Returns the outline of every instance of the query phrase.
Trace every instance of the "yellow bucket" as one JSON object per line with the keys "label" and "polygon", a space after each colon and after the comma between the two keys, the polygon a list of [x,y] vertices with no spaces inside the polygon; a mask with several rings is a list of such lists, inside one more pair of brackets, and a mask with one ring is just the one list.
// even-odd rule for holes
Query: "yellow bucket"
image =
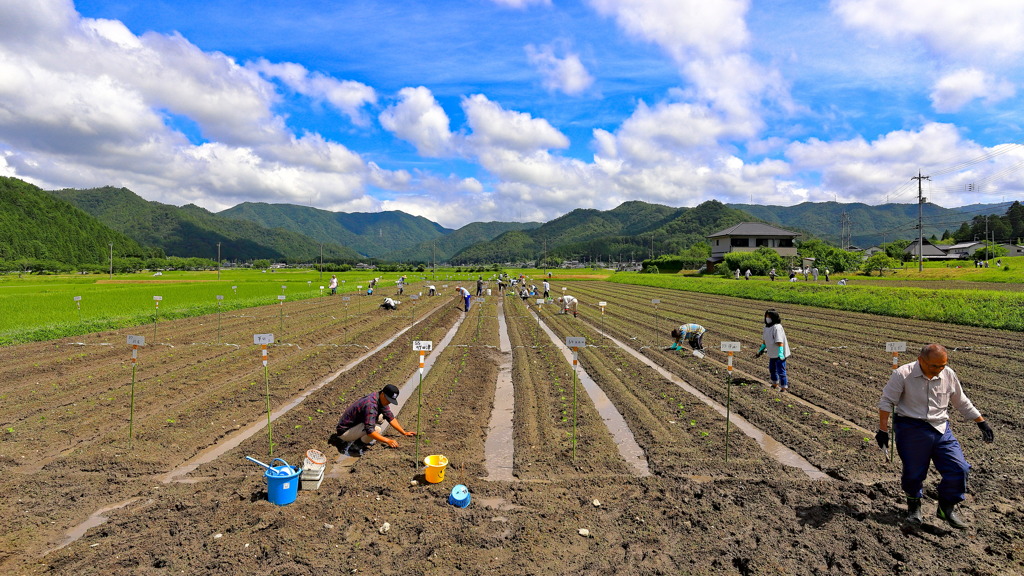
{"label": "yellow bucket", "polygon": [[445,469],[448,463],[447,457],[440,455],[431,455],[424,458],[425,472],[425,481],[432,483],[438,483],[444,480]]}

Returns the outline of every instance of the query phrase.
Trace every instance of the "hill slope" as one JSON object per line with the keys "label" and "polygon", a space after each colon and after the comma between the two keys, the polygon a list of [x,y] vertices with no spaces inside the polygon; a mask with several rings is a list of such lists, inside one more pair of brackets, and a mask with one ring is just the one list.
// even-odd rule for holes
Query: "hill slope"
{"label": "hill slope", "polygon": [[593,260],[609,258],[619,260],[645,258],[652,250],[657,253],[676,252],[704,239],[704,235],[736,223],[750,219],[749,215],[714,201],[706,202],[694,208],[677,208],[631,200],[609,211],[578,209],[527,232],[517,231],[505,233],[491,241],[473,245],[453,256],[453,261],[459,263],[499,262],[533,260],[544,257]]}
{"label": "hill slope", "polygon": [[220,212],[220,216],[247,220],[267,227],[280,228],[304,234],[317,241],[339,243],[349,247],[367,257],[392,259],[394,254],[453,232],[421,216],[415,216],[399,211],[392,211],[373,213],[351,213],[333,212],[310,207],[287,204],[272,204],[247,202]]}
{"label": "hill slope", "polygon": [[155,251],[142,248],[139,243],[105,225],[93,216],[63,200],[54,197],[33,185],[16,178],[0,177],[0,245],[0,259],[11,260],[27,258],[53,260],[69,264],[103,263],[109,259],[110,243],[114,244],[113,251],[116,256],[156,256]]}
{"label": "hill slope", "polygon": [[[126,188],[105,187],[87,190],[68,189],[50,192],[53,196],[69,202],[94,216],[105,224],[141,243],[162,248],[167,255],[191,257],[196,256],[217,259],[217,242],[222,243],[221,256],[225,259],[250,260],[260,258],[277,260],[312,261],[320,256],[320,244],[304,235],[284,229],[271,229],[246,220],[223,217],[191,204],[181,208],[145,200]],[[324,259],[357,260],[360,256],[351,250],[333,243],[324,243]]]}

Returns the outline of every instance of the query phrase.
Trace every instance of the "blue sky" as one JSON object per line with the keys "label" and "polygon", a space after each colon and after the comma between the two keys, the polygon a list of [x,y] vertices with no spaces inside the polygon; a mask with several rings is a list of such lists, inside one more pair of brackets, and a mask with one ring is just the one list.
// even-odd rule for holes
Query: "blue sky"
{"label": "blue sky", "polygon": [[303,204],[336,211],[404,210],[455,228],[475,220],[549,220],[576,208],[609,209],[631,199],[687,207],[708,201],[787,205],[808,201],[916,202],[916,172],[931,176],[924,195],[944,207],[1018,199],[1024,189],[1023,109],[1018,104],[1024,78],[1024,9],[1006,0],[835,0],[828,2],[785,0],[637,0],[301,1],[248,1],[0,0],[0,175],[18,176],[46,188],[124,186],[151,200],[177,205],[192,203],[217,211],[245,201]]}

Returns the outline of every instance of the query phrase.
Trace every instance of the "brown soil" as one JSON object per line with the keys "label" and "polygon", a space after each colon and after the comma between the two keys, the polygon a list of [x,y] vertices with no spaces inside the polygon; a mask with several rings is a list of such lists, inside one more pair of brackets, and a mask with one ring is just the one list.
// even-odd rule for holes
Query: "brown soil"
{"label": "brown soil", "polygon": [[[140,349],[135,395],[134,442],[127,444],[131,366],[125,331],[5,348],[0,399],[0,484],[7,496],[1,505],[0,567],[17,574],[318,574],[378,572],[388,574],[1024,574],[1023,391],[1024,358],[1020,334],[779,305],[795,354],[790,367],[794,399],[766,388],[764,361],[751,359],[766,303],[596,282],[579,282],[570,291],[582,299],[580,318],[557,315],[553,306],[540,306],[539,315],[560,336],[586,336],[580,363],[622,413],[648,459],[651,476],[637,477],[626,464],[593,405],[581,391],[576,410],[576,459],[572,458],[572,370],[518,298],[491,297],[465,315],[447,295],[406,302],[396,313],[378,311],[379,298],[353,298],[347,315],[339,299],[288,303],[283,334],[277,305],[224,316],[222,344],[216,344],[216,316],[160,323],[158,344]],[[888,464],[863,431],[875,429],[877,395],[890,370],[884,342],[906,340],[910,351],[931,340],[951,348],[951,363],[996,431],[996,444],[982,444],[973,425],[953,419],[972,469],[971,494],[961,509],[973,526],[954,533],[932,517],[916,532],[902,526],[898,463]],[[296,502],[282,508],[267,502],[262,470],[242,457],[269,458],[268,438],[262,431],[190,475],[192,482],[163,483],[157,478],[233,432],[266,417],[266,393],[259,349],[251,344],[253,333],[276,333],[269,364],[270,401],[279,406],[409,326],[413,329],[318,390],[273,424],[274,454],[298,465],[308,447],[328,452],[330,473],[318,491],[300,491]],[[387,383],[403,384],[417,370],[410,340],[440,340],[462,316],[456,336],[424,378],[421,393],[401,400],[400,422],[421,436],[399,439],[398,451],[375,446],[353,464],[341,461],[330,435],[344,406]],[[610,342],[601,332],[627,343],[716,400],[725,403],[727,380],[720,340],[743,342],[730,392],[732,409],[825,471],[832,479],[815,481],[765,455],[755,442],[733,430],[725,463],[725,419]],[[513,348],[515,481],[485,481],[484,448],[498,371],[498,314],[505,314]],[[688,320],[708,326],[705,360],[664,351],[670,328]],[[416,455],[445,454],[450,461],[443,483],[425,484]],[[106,521],[58,550],[69,530],[113,504]],[[473,502],[465,510],[446,504],[447,494],[457,482],[469,486]],[[604,317],[594,305],[599,299],[609,303]],[[925,494],[934,499],[934,471]],[[661,300],[656,314],[649,300]]]}

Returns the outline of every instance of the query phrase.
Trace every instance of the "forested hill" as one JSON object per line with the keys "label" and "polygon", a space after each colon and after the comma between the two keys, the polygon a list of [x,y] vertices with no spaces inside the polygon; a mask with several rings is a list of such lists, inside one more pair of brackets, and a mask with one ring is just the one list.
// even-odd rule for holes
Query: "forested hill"
{"label": "forested hill", "polygon": [[0,176],[0,259],[9,261],[23,259],[49,260],[70,264],[96,264],[107,262],[110,254],[110,243],[114,244],[114,256],[157,256],[158,252],[144,248],[127,236],[106,226],[94,217],[63,200],[54,197],[33,185],[16,178]]}
{"label": "forested hill", "polygon": [[420,216],[415,216],[399,211],[389,211],[373,213],[352,213],[334,212],[305,206],[246,202],[218,213],[222,216],[247,220],[268,227],[280,228],[304,234],[318,241],[340,243],[368,257],[375,258],[393,259],[396,253],[413,248],[422,243],[441,238],[453,231]]}
{"label": "forested hill", "polygon": [[414,247],[395,253],[392,258],[399,261],[428,263],[448,261],[453,255],[466,248],[475,244],[488,241],[508,231],[527,231],[539,227],[542,223],[530,222],[525,223],[517,222],[473,222],[435,240],[425,241]]}
{"label": "forested hill", "polygon": [[[843,213],[848,220],[848,234],[852,235],[851,244],[864,248],[898,239],[909,239],[917,236],[918,204],[889,204],[874,206],[859,203],[815,202],[805,202],[792,206],[765,206],[746,204],[730,204],[729,206],[746,212],[758,219],[773,225],[791,229],[796,227],[808,231],[817,237],[839,245],[843,228]],[[969,206],[949,209],[928,202],[923,205],[924,234],[926,238],[934,235],[941,238],[946,231],[956,231],[962,224],[978,214],[1004,214],[1011,203]]]}
{"label": "forested hill", "polygon": [[693,208],[677,208],[631,200],[609,211],[578,209],[529,231],[512,231],[501,235],[491,241],[475,244],[453,256],[454,263],[467,263],[533,260],[546,257],[560,259],[625,259],[646,257],[652,250],[656,253],[674,253],[704,239],[705,235],[751,218],[745,213],[728,207],[717,201],[709,201]]}
{"label": "forested hill", "polygon": [[[271,229],[249,221],[220,216],[194,205],[178,207],[145,200],[126,188],[106,187],[86,190],[69,189],[50,192],[55,197],[69,202],[91,214],[108,226],[125,234],[140,243],[161,248],[169,256],[217,258],[217,242],[221,243],[221,258],[229,260],[243,260],[262,259],[300,261],[313,261],[319,258],[321,244],[299,233],[281,229]],[[333,243],[325,243],[323,247],[324,259],[358,261],[359,255],[352,250]]]}

